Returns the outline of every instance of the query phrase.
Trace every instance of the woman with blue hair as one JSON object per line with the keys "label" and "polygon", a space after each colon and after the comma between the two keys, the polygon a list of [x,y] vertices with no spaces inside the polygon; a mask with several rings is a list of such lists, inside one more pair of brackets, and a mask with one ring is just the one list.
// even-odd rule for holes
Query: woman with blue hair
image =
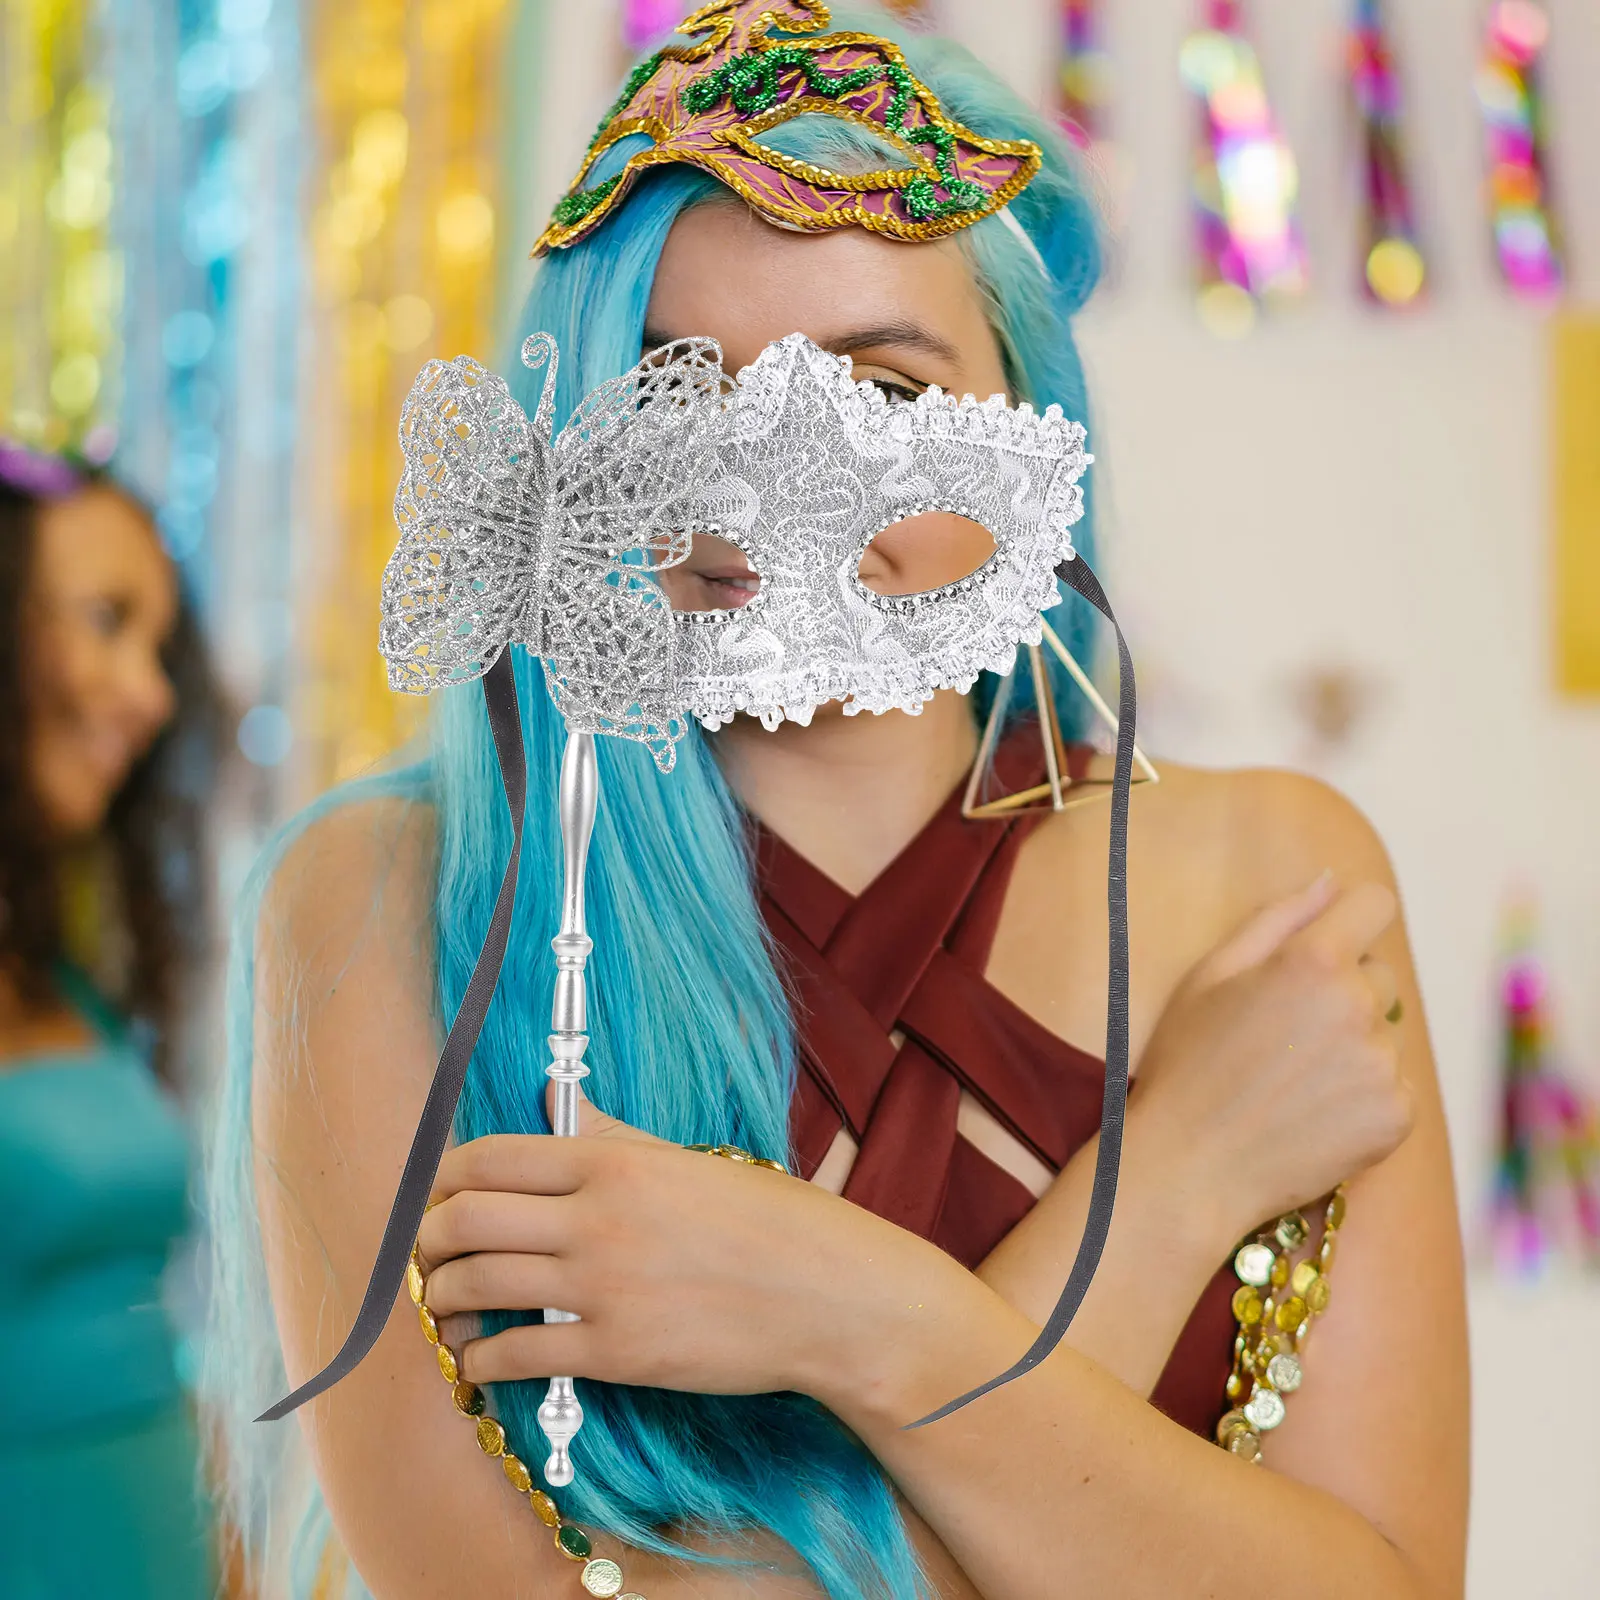
{"label": "woman with blue hair", "polygon": [[[1285,773],[1164,771],[1133,805],[1130,863],[1135,1075],[1116,1219],[1096,1278],[1062,1345],[1030,1371],[928,1427],[905,1426],[1013,1364],[1048,1316],[1090,1207],[1102,1065],[1090,1051],[1106,996],[1105,807],[967,821],[961,802],[995,684],[936,694],[916,716],[818,714],[767,732],[750,716],[685,740],[668,778],[635,745],[599,740],[602,794],[588,870],[593,1085],[577,1138],[555,1138],[539,1083],[563,857],[550,817],[565,734],[533,655],[512,651],[532,793],[509,943],[414,1256],[411,1306],[403,1295],[366,1360],[283,1430],[248,1421],[264,1399],[324,1366],[350,1324],[448,1019],[460,1008],[511,841],[483,699],[470,687],[446,691],[423,755],[329,796],[294,824],[262,864],[242,912],[230,1058],[212,1144],[217,1279],[210,1358],[235,1516],[271,1595],[753,1597],[1200,1596],[1289,1569],[1306,1595],[1431,1600],[1461,1593],[1465,1506],[1465,1363],[1459,1242],[1437,1086],[1388,862],[1366,822],[1327,789]],[[549,251],[523,319],[564,351],[557,413],[669,340],[714,336],[735,368],[798,330],[899,404],[935,386],[1087,413],[1071,322],[1098,276],[1096,229],[1065,144],[956,47],[835,33],[821,4],[710,4],[632,76],[542,243]],[[860,582],[883,596],[930,592],[983,563],[989,534],[944,510],[881,533],[861,561]],[[703,533],[660,583],[674,609],[736,611],[762,584],[738,545]],[[532,1483],[543,1380],[562,1372],[582,1383],[576,1481],[553,1495]],[[1038,781],[1030,696],[992,761],[1010,786]],[[1297,1336],[1327,1302],[1334,1228],[1340,1281],[1301,1391]],[[1319,1257],[1294,1210],[1334,1195]],[[1075,745],[1072,776],[1096,782],[1100,757]],[[762,1160],[711,1161],[693,1145],[754,1150]],[[1238,1241],[1280,1214],[1277,1247]]]}

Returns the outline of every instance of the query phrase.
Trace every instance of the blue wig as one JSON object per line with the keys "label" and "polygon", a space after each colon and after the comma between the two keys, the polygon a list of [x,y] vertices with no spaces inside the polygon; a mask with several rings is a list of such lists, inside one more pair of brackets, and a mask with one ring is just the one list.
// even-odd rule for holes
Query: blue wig
{"label": "blue wig", "polygon": [[[589,859],[591,1098],[605,1111],[677,1143],[729,1142],[785,1158],[796,1052],[791,1011],[759,918],[742,818],[712,756],[712,741],[693,729],[666,779],[638,745],[598,740],[602,798]],[[223,1453],[237,1526],[302,1596],[328,1521],[291,1432],[247,1420],[284,1382],[268,1302],[254,1201],[250,1130],[251,954],[261,891],[290,839],[328,808],[385,793],[435,807],[439,856],[435,913],[441,1012],[455,1014],[486,927],[511,836],[482,698],[475,685],[442,694],[423,760],[336,791],[294,822],[264,859],[240,905],[232,981],[229,1059],[210,1142],[215,1274],[209,1387],[223,1418]],[[732,1539],[756,1529],[777,1534],[807,1562],[831,1600],[915,1600],[927,1592],[888,1481],[859,1443],[821,1406],[801,1395],[709,1396],[584,1382],[585,1425],[573,1447],[578,1478],[562,1499],[566,1514],[632,1546],[683,1554],[660,1530],[680,1524]],[[1015,397],[1087,418],[1083,374],[1069,324],[1099,276],[1097,225],[1065,141],[957,46],[933,37],[901,39],[910,64],[954,117],[989,137],[1034,139],[1045,149],[1044,169],[1010,208],[1026,238],[993,216],[958,235],[987,303]],[[514,927],[504,967],[455,1118],[457,1137],[548,1132],[541,1073],[554,979],[548,944],[558,924],[562,868],[554,798],[565,729],[546,692],[538,662],[514,649],[514,668],[528,748],[530,805]],[[703,173],[676,167],[651,173],[587,241],[547,259],[529,296],[520,331],[553,333],[562,353],[556,413],[565,418],[588,390],[637,362],[657,259],[674,220],[689,207],[728,195]],[[840,119],[806,115],[766,136],[786,153],[838,167],[881,165],[886,151],[865,129]],[[498,1385],[492,1403],[517,1453],[532,1462],[545,1454],[535,1417],[544,1383]],[[1081,658],[1090,644],[1091,613],[1069,595],[1058,630]],[[541,378],[513,363],[512,387],[531,416]],[[625,160],[633,143],[615,147],[592,176],[601,181]],[[1028,711],[1027,674],[1018,674],[1017,715]],[[989,679],[977,691],[980,713],[994,692]],[[1077,543],[1093,557],[1087,517]]]}

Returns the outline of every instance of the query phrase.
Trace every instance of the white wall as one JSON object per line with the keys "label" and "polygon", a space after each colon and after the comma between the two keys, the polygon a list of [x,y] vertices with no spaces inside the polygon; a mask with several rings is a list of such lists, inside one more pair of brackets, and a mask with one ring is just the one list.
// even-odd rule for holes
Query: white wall
{"label": "white wall", "polygon": [[[1386,839],[1400,875],[1446,1099],[1469,1242],[1477,1246],[1494,1137],[1497,1038],[1491,976],[1502,895],[1524,882],[1540,897],[1562,1042],[1593,1085],[1600,1069],[1600,703],[1560,702],[1550,690],[1545,319],[1505,300],[1484,247],[1477,124],[1470,89],[1479,7],[1464,0],[1399,0],[1393,6],[1410,97],[1412,170],[1438,275],[1433,306],[1412,319],[1372,314],[1354,295],[1353,187],[1334,67],[1339,3],[1258,6],[1264,64],[1301,162],[1317,296],[1302,311],[1240,344],[1219,343],[1197,328],[1184,294],[1186,157],[1192,116],[1173,82],[1172,61],[1194,8],[1185,0],[1126,0],[1110,5],[1122,93],[1117,134],[1131,178],[1119,285],[1084,321],[1106,516],[1103,547],[1151,688],[1149,743],[1199,763],[1308,763],[1287,684],[1308,666],[1343,661],[1375,679],[1381,696],[1346,754],[1317,768],[1360,802]],[[1600,1592],[1600,1285],[1514,1293],[1476,1263],[1472,1285],[1475,1397],[1474,1512],[1469,1593],[1476,1600],[1567,1600]],[[1558,42],[1550,86],[1578,290],[1600,300],[1600,9],[1588,0],[1553,0]]]}
{"label": "white wall", "polygon": [[[1374,316],[1356,299],[1352,185],[1338,79],[1340,0],[1255,5],[1269,84],[1300,156],[1317,293],[1305,309],[1239,344],[1217,343],[1194,324],[1185,288],[1191,110],[1175,79],[1175,56],[1196,0],[1107,0],[1119,81],[1116,134],[1127,176],[1127,230],[1115,289],[1084,318],[1103,512],[1102,558],[1143,666],[1149,747],[1200,764],[1306,763],[1307,748],[1287,694],[1289,679],[1309,667],[1344,660],[1377,682],[1381,697],[1347,753],[1318,767],[1364,806],[1389,844],[1401,879],[1450,1116],[1469,1231],[1482,1219],[1496,1080],[1492,971],[1501,895],[1519,881],[1539,893],[1563,1041],[1596,1081],[1600,1068],[1600,704],[1559,703],[1549,691],[1545,323],[1498,292],[1484,244],[1477,121],[1470,88],[1481,9],[1476,0],[1390,0],[1410,99],[1412,168],[1437,274],[1433,305],[1413,319]],[[1559,1285],[1519,1295],[1477,1269],[1472,1292],[1476,1409],[1472,1600],[1576,1600],[1600,1589],[1600,1288]],[[1556,26],[1550,85],[1568,232],[1579,292],[1600,301],[1600,10],[1593,0],[1548,0]],[[609,4],[558,5],[558,107],[539,180],[552,194],[570,172],[612,72]],[[944,0],[946,25],[1038,102],[1047,91],[1054,26],[1051,0]]]}

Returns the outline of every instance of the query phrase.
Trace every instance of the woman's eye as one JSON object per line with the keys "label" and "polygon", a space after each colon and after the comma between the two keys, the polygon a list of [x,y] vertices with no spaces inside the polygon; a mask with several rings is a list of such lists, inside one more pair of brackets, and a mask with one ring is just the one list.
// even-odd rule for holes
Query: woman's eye
{"label": "woman's eye", "polygon": [[880,390],[891,402],[909,404],[915,402],[923,391],[910,384],[886,378],[870,377],[867,380]]}
{"label": "woman's eye", "polygon": [[85,615],[91,626],[96,632],[107,638],[116,637],[128,619],[128,607],[124,602],[111,599],[98,599],[88,602],[85,608]]}

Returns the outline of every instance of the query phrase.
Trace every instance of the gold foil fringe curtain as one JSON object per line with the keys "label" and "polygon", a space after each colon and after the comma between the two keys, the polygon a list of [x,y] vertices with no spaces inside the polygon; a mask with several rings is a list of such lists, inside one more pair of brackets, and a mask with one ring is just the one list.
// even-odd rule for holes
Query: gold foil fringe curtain
{"label": "gold foil fringe curtain", "polygon": [[304,592],[318,596],[304,659],[302,784],[311,792],[370,767],[417,730],[423,706],[389,690],[375,641],[380,577],[395,539],[391,502],[402,466],[395,425],[405,394],[424,360],[465,353],[493,365],[502,62],[517,0],[342,0],[307,9],[307,42],[323,164],[309,225],[314,308],[304,446],[310,474],[311,554]]}
{"label": "gold foil fringe curtain", "polygon": [[0,341],[0,428],[46,449],[74,448],[98,461],[113,447],[121,281],[121,260],[111,244],[113,153],[109,122],[109,92],[95,60],[92,0],[6,0],[0,25],[0,94],[4,107],[0,144],[0,311],[7,331]]}

